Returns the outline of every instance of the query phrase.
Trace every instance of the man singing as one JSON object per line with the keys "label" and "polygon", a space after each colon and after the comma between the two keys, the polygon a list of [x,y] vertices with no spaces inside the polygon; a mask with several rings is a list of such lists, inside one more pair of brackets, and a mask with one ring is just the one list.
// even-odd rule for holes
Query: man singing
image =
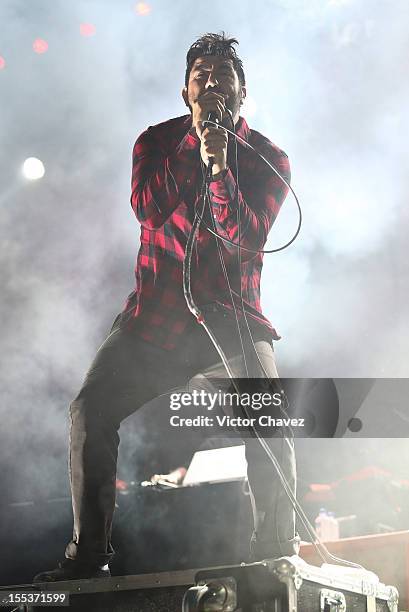
{"label": "man singing", "polygon": [[[56,569],[37,575],[36,582],[110,576],[109,562],[114,552],[111,543],[112,520],[115,504],[115,484],[119,438],[118,431],[121,421],[152,399],[199,376],[203,379],[227,377],[226,369],[205,331],[188,309],[183,290],[183,263],[187,241],[199,202],[203,178],[209,165],[209,206],[195,243],[191,265],[191,291],[195,302],[210,322],[235,376],[246,377],[250,369],[259,376],[277,377],[272,342],[278,335],[260,311],[260,279],[263,258],[260,252],[287,193],[287,187],[256,154],[239,142],[229,135],[223,125],[257,148],[288,181],[289,165],[287,155],[259,133],[249,128],[239,111],[246,94],[243,66],[235,50],[236,40],[221,34],[206,34],[189,48],[182,97],[190,113],[149,128],[139,136],[134,147],[131,205],[141,226],[140,245],[136,266],[136,286],[91,365],[79,394],[71,404],[70,455],[69,462],[74,518],[73,538],[66,548],[64,562]],[[251,560],[298,554],[299,539],[295,531],[295,514],[271,462],[257,439],[246,437],[245,442],[255,529],[251,541]],[[267,441],[295,494],[295,463],[293,442],[280,435]],[[211,112],[220,121],[220,127],[202,125]],[[209,226],[230,242],[220,240],[207,230]],[[236,243],[243,244],[240,267]],[[246,360],[238,327],[243,330]],[[223,260],[229,281],[223,271]]]}

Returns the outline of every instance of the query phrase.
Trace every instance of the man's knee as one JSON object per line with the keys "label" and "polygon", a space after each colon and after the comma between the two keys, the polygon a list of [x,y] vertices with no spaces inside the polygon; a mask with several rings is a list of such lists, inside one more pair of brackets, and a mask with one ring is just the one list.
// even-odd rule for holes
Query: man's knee
{"label": "man's knee", "polygon": [[103,395],[97,390],[84,387],[77,396],[71,403],[69,407],[69,413],[73,423],[82,423],[84,426],[92,423],[94,425],[107,419],[110,418],[107,401],[104,401]]}

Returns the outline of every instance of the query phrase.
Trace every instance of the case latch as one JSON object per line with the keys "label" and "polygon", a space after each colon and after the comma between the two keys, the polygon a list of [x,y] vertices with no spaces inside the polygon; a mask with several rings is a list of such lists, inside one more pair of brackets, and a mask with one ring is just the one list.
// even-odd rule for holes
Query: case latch
{"label": "case latch", "polygon": [[346,612],[346,604],[345,595],[341,592],[331,590],[327,589],[321,589],[320,594],[320,612]]}

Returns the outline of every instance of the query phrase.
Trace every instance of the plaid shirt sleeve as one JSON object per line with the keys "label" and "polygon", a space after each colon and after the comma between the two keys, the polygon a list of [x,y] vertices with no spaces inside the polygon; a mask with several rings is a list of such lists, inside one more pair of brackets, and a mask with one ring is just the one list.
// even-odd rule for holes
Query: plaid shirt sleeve
{"label": "plaid shirt sleeve", "polygon": [[[240,188],[237,192],[237,184],[234,175],[230,167],[222,178],[210,182],[210,199],[218,233],[237,243],[239,237],[237,220],[236,199],[236,191],[240,209],[241,229],[241,245],[254,250],[263,249],[269,232],[276,218],[288,192],[288,188],[274,172],[267,166],[263,160],[258,159],[252,175],[251,186],[245,196]],[[288,158],[286,154],[266,140],[262,147],[258,147],[267,160],[273,165],[288,183],[290,182],[290,167]],[[242,250],[242,260],[247,261],[253,258],[255,254]],[[237,248],[224,242],[225,248],[232,253],[237,253]],[[240,184],[240,174],[238,178]]]}
{"label": "plaid shirt sleeve", "polygon": [[134,146],[133,152],[131,204],[138,221],[147,229],[155,229],[161,227],[181,202],[186,191],[192,188],[192,174],[194,167],[195,153],[199,148],[199,139],[190,129],[173,150],[167,155],[164,147],[168,139],[168,135],[163,133],[163,140],[160,134],[155,133],[149,127],[138,139]]}

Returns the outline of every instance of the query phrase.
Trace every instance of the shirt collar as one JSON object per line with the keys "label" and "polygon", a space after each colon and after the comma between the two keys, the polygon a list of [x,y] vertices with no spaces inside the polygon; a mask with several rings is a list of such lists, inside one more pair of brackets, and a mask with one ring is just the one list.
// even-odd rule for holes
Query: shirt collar
{"label": "shirt collar", "polygon": [[243,117],[240,116],[237,123],[235,127],[236,134],[242,138],[247,142],[250,134],[250,129],[246,121]]}

